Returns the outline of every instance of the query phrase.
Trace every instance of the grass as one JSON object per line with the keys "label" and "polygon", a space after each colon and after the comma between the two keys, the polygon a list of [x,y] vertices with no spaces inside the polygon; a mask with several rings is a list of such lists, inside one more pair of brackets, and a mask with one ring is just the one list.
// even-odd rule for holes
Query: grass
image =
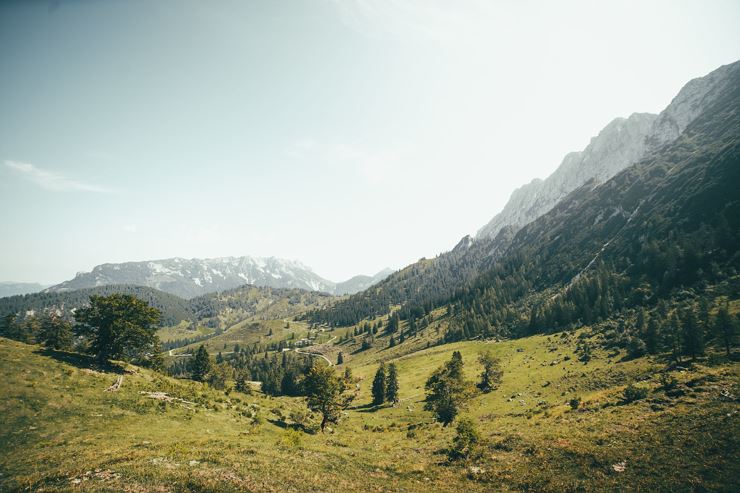
{"label": "grass", "polygon": [[[734,491],[738,476],[738,363],[699,361],[691,369],[671,372],[677,382],[669,397],[657,376],[666,364],[651,357],[622,362],[622,355],[595,351],[593,360],[586,365],[575,358],[576,334],[559,334],[500,342],[473,341],[433,347],[408,354],[404,347],[378,348],[354,355],[349,363],[362,388],[357,402],[331,434],[308,434],[290,429],[290,414],[306,410],[302,399],[219,392],[194,382],[178,381],[140,368],[127,375],[119,392],[104,392],[116,375],[89,368],[89,360],[72,354],[66,357],[42,352],[38,347],[0,339],[0,411],[3,415],[0,444],[0,490],[7,491],[503,491]],[[489,350],[501,359],[504,375],[500,389],[475,397],[463,413],[474,418],[485,440],[480,456],[470,463],[448,464],[444,451],[454,436],[454,427],[442,428],[423,409],[423,386],[427,376],[456,350],[462,352],[467,377],[474,380],[480,370],[476,355]],[[400,375],[400,405],[369,408],[370,383],[380,357],[397,362]],[[628,405],[620,403],[624,388],[634,382],[650,390],[647,398]],[[162,391],[195,404],[162,403],[139,392]],[[573,411],[567,403],[573,396],[582,399],[582,408]],[[624,461],[623,473],[614,469]]]}
{"label": "grass", "polygon": [[208,335],[214,333],[214,329],[201,326],[197,326],[194,330],[189,329],[191,324],[187,321],[181,321],[178,325],[160,328],[157,332],[160,341],[164,343]]}

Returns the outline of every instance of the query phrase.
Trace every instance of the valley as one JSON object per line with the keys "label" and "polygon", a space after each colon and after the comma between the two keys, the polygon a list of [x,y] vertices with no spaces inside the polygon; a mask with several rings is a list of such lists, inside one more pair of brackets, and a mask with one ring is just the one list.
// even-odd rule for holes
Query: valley
{"label": "valley", "polygon": [[[550,175],[521,186],[475,236],[466,235],[448,251],[372,275],[359,275],[342,282],[328,281],[301,262],[275,257],[176,257],[100,264],[59,284],[2,283],[0,303],[0,491],[169,492],[623,492],[735,492],[740,477],[740,60],[688,81],[662,111],[614,118],[580,150],[568,153]],[[266,178],[270,186],[238,182],[236,198],[224,187],[245,159],[232,156],[217,195],[218,214],[200,199],[184,212],[180,198],[161,224],[140,229],[128,220],[135,202],[116,190],[77,181],[15,161],[5,163],[14,172],[25,173],[44,190],[92,193],[125,207],[100,230],[112,252],[154,230],[163,244],[169,231],[181,243],[251,242],[289,252],[277,233],[291,225],[290,240],[317,258],[386,266],[383,247],[400,248],[423,233],[404,214],[428,214],[416,201],[408,212],[395,210],[359,236],[353,228],[386,204],[362,194],[363,179],[398,196],[423,187],[435,168],[417,169],[414,179],[401,184],[400,153],[381,152],[379,157],[302,137],[296,145],[280,144],[280,172],[296,182]],[[293,159],[312,159],[349,184],[342,191],[291,165]],[[452,215],[433,218],[440,229],[472,213],[461,206]],[[239,204],[263,186],[274,194],[250,208]],[[423,199],[448,203],[452,190],[429,189]],[[363,213],[344,214],[355,194],[368,202]],[[217,173],[191,176],[198,194]],[[332,233],[352,247],[325,250]],[[401,239],[388,218],[402,221],[411,232]],[[144,215],[154,217],[154,199],[148,196]],[[253,174],[269,177],[269,159]],[[234,221],[228,229],[219,224],[229,213]],[[276,235],[260,233],[264,220]],[[205,217],[206,228],[189,227]]]}

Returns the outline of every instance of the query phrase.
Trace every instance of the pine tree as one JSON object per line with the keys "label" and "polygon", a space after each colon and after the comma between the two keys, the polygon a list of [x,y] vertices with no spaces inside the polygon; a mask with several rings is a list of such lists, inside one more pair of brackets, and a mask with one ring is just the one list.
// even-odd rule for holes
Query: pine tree
{"label": "pine tree", "polygon": [[395,405],[399,400],[398,391],[399,393],[399,388],[397,368],[395,363],[390,363],[388,369],[385,400]]}
{"label": "pine tree", "polygon": [[693,308],[688,308],[683,312],[682,323],[682,347],[683,353],[693,358],[704,353],[704,338],[702,330],[697,321]]}
{"label": "pine tree", "polygon": [[435,418],[446,426],[453,422],[460,409],[471,396],[470,384],[464,380],[462,355],[456,350],[451,359],[431,375],[427,381],[425,386],[427,394],[425,409],[433,412]]}
{"label": "pine tree", "polygon": [[385,365],[382,361],[375,375],[372,386],[372,396],[374,405],[380,405],[385,401],[386,383]]}
{"label": "pine tree", "polygon": [[722,336],[723,345],[725,346],[726,353],[728,357],[731,355],[731,348],[737,328],[737,321],[733,319],[729,312],[727,304],[725,304],[719,310],[714,323],[714,332]]}
{"label": "pine tree", "polygon": [[72,331],[70,323],[55,315],[50,315],[42,320],[37,340],[47,347],[58,350],[67,349],[71,347],[72,341]]}
{"label": "pine tree", "polygon": [[500,361],[496,358],[494,358],[490,352],[485,352],[479,356],[479,361],[483,367],[483,370],[480,376],[481,379],[478,385],[482,392],[486,393],[496,389],[500,385],[504,371],[501,368]]}
{"label": "pine tree", "polygon": [[341,350],[338,354],[337,359],[337,365],[340,365],[344,363],[343,351],[342,353]]}
{"label": "pine tree", "polygon": [[650,317],[647,323],[647,327],[645,333],[645,343],[648,354],[656,354],[658,345],[658,320],[654,317]]}
{"label": "pine tree", "polygon": [[205,381],[212,368],[210,357],[205,347],[201,345],[193,358],[190,366],[191,378],[194,380],[202,382]]}

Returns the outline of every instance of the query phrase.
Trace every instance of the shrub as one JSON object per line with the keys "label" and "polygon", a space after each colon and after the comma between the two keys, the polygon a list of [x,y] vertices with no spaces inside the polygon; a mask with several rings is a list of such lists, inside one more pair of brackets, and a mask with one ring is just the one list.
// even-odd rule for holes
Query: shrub
{"label": "shrub", "polygon": [[581,399],[578,397],[576,397],[569,400],[569,404],[572,410],[574,410],[578,409],[581,403]]}
{"label": "shrub", "polygon": [[660,376],[660,382],[662,390],[671,390],[677,387],[678,381],[673,376],[668,373],[662,373]]}
{"label": "shrub", "polygon": [[630,383],[625,389],[623,395],[623,400],[625,403],[629,403],[646,398],[648,394],[648,389],[643,387],[638,387]]}
{"label": "shrub", "polygon": [[296,430],[288,429],[284,434],[281,440],[281,444],[286,448],[291,449],[300,449],[302,445],[302,440],[301,433]]}
{"label": "shrub", "polygon": [[453,440],[452,445],[448,453],[451,460],[463,459],[467,459],[474,455],[478,448],[481,438],[473,420],[470,418],[466,417],[459,420],[456,430],[457,433]]}

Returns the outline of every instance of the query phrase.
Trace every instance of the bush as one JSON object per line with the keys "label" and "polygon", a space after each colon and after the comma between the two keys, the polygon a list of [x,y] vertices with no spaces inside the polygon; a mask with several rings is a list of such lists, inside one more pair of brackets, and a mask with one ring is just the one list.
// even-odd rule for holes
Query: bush
{"label": "bush", "polygon": [[284,434],[281,440],[281,444],[284,448],[291,449],[300,449],[302,446],[302,437],[300,432],[292,429],[288,429]]}
{"label": "bush", "polygon": [[638,387],[630,383],[625,389],[623,395],[623,400],[625,403],[629,403],[646,398],[648,394],[648,389],[643,387]]}
{"label": "bush", "polygon": [[477,451],[481,438],[473,420],[470,418],[466,417],[459,420],[456,430],[457,433],[453,440],[452,445],[448,453],[451,460],[463,459],[467,459],[473,456]]}
{"label": "bush", "polygon": [[578,409],[581,403],[581,399],[578,397],[570,399],[569,404],[572,410],[574,410]]}
{"label": "bush", "polygon": [[678,381],[671,375],[667,373],[662,373],[660,376],[660,382],[662,390],[671,390],[677,387]]}

